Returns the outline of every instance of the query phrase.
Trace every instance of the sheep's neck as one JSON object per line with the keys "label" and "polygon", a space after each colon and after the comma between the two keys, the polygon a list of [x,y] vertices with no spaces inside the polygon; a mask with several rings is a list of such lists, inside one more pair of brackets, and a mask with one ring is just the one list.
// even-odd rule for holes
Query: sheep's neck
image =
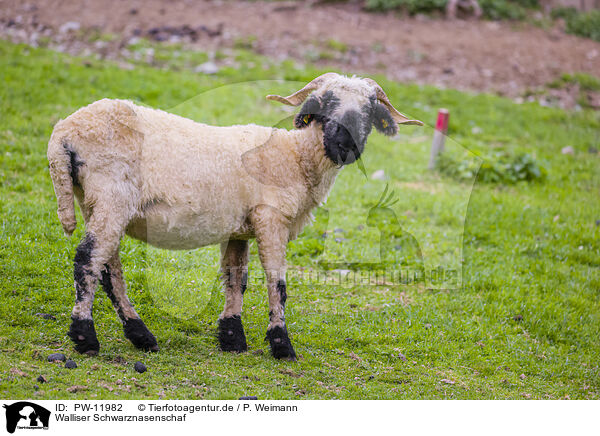
{"label": "sheep's neck", "polygon": [[326,198],[331,188],[340,169],[326,156],[323,141],[323,134],[321,126],[313,122],[312,125],[300,130],[291,131],[290,134],[295,136],[296,154],[299,167],[301,171],[312,200],[315,206],[320,205]]}

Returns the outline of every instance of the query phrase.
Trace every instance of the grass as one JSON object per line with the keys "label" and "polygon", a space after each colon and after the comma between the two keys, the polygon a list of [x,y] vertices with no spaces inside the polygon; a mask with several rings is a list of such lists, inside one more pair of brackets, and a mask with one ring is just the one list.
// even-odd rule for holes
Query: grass
{"label": "grass", "polygon": [[566,31],[579,36],[589,38],[600,42],[600,10],[589,10],[591,11],[581,13],[569,14],[566,18]]}
{"label": "grass", "polygon": [[580,106],[584,108],[594,108],[591,102],[591,98],[593,98],[593,94],[600,92],[600,79],[585,73],[563,74],[557,79],[548,84],[548,88],[562,89],[574,86],[578,86],[578,96],[577,101]]}
{"label": "grass", "polygon": [[[225,124],[252,122],[290,126],[291,111],[263,100],[265,94],[290,92],[298,83],[269,81],[276,78],[305,83],[320,72],[311,69],[297,70],[290,63],[265,65],[262,59],[243,51],[238,59],[257,66],[241,70],[227,67],[210,77],[185,71],[167,71],[139,65],[131,72],[98,60],[78,58],[0,41],[0,181],[0,295],[0,396],[7,398],[178,398],[231,399],[253,394],[262,399],[416,399],[433,398],[478,399],[542,398],[598,399],[600,386],[600,265],[598,177],[600,116],[594,111],[567,112],[530,103],[518,105],[504,98],[379,81],[400,110],[431,124],[437,107],[447,107],[452,115],[447,152],[454,160],[477,160],[493,152],[528,153],[548,171],[545,180],[506,185],[457,180],[426,170],[432,128],[405,127],[394,141],[373,133],[363,161],[366,175],[383,168],[386,180],[367,179],[356,165],[343,170],[326,205],[317,214],[318,222],[289,247],[288,261],[296,270],[319,271],[327,264],[352,265],[373,260],[392,268],[412,254],[391,247],[380,260],[379,230],[394,239],[401,228],[419,242],[428,270],[441,266],[459,271],[457,287],[430,284],[334,285],[297,278],[290,280],[287,318],[292,340],[300,357],[298,363],[280,362],[270,358],[264,339],[268,318],[265,287],[261,284],[255,244],[251,245],[253,279],[246,294],[243,316],[250,352],[239,355],[219,353],[213,331],[224,300],[216,282],[218,252],[213,248],[182,252],[161,251],[126,238],[121,251],[130,298],[162,346],[158,354],[144,354],[126,341],[108,299],[98,291],[94,311],[102,351],[96,358],[76,355],[66,335],[73,301],[72,262],[77,241],[84,233],[80,224],[72,241],[64,237],[55,213],[56,204],[47,169],[46,145],[54,123],[86,104],[103,97],[127,98],[207,122]],[[388,185],[399,201],[391,206],[397,222],[385,222],[379,229],[368,226],[368,214]],[[48,354],[58,351],[76,359],[79,368],[71,370],[45,361]],[[143,375],[132,371],[133,362],[140,360],[149,368]],[[576,149],[573,155],[560,154],[567,144]],[[43,319],[38,313],[52,314],[56,319]],[[35,382],[41,373],[49,383]],[[66,391],[70,386],[82,386],[77,392]]]}

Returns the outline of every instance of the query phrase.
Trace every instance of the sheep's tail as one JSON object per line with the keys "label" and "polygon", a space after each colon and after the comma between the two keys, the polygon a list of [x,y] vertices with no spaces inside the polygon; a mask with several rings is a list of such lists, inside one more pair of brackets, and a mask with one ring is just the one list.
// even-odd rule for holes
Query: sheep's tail
{"label": "sheep's tail", "polygon": [[70,237],[77,226],[74,203],[73,182],[71,168],[71,154],[64,139],[60,138],[55,129],[49,141],[48,150],[49,170],[58,204],[58,216],[66,235]]}

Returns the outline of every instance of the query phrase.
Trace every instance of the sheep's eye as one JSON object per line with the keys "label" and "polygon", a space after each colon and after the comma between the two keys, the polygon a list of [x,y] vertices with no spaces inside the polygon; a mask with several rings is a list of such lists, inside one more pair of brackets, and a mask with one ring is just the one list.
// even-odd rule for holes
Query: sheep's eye
{"label": "sheep's eye", "polygon": [[381,122],[384,129],[386,129],[388,126],[388,122],[384,119],[382,119]]}
{"label": "sheep's eye", "polygon": [[308,124],[310,120],[310,115],[306,114],[303,118],[303,122],[306,124]]}

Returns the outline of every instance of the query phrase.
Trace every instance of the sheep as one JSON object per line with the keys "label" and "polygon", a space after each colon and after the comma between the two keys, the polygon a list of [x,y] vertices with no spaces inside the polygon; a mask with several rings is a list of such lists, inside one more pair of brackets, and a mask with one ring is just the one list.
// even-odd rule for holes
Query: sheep
{"label": "sheep", "polygon": [[284,313],[287,298],[285,254],[288,241],[294,239],[311,219],[311,211],[325,200],[340,169],[360,158],[373,125],[385,135],[396,135],[398,124],[422,124],[403,115],[394,108],[382,88],[372,79],[325,73],[287,97],[268,95],[267,99],[293,106],[303,105],[294,119],[295,128],[291,131],[255,125],[210,126],[158,110],[139,106],[129,101],[103,99],[82,108],[56,124],[48,144],[49,169],[58,204],[58,216],[66,235],[71,236],[76,226],[74,196],[78,201],[87,228],[74,256],[74,277],[76,299],[68,334],[79,353],[98,354],[99,346],[92,315],[92,306],[98,282],[102,285],[122,322],[125,336],[139,349],[158,352],[157,340],[138,315],[128,298],[119,256],[120,241],[125,234],[161,248],[172,249],[190,249],[220,243],[225,306],[219,317],[217,334],[221,351],[245,352],[247,345],[241,318],[243,295],[247,285],[249,239],[256,239],[261,263],[267,279],[269,318],[267,335],[274,358],[294,360],[296,355],[288,335]]}

